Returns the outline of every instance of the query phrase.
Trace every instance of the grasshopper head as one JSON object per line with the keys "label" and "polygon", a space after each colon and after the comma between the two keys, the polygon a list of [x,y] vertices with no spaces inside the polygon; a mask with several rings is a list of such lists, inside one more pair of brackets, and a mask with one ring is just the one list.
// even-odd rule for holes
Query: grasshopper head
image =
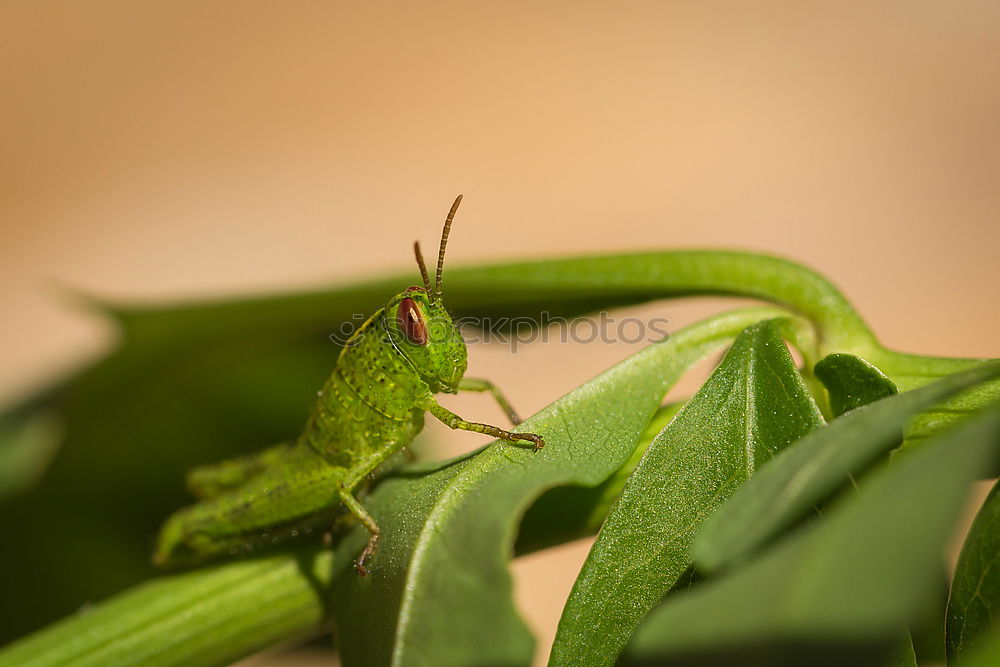
{"label": "grasshopper head", "polygon": [[445,251],[452,222],[462,198],[460,194],[453,204],[445,221],[440,244],[435,282],[432,288],[418,241],[413,245],[424,287],[411,287],[397,295],[388,303],[385,310],[387,327],[394,346],[411,362],[418,373],[434,392],[455,393],[467,367],[467,349],[459,331],[442,303],[442,279]]}
{"label": "grasshopper head", "polygon": [[385,322],[394,346],[409,360],[420,376],[430,387],[433,392],[455,393],[467,367],[467,349],[460,332],[444,306],[423,288],[411,287],[394,297],[387,305]]}

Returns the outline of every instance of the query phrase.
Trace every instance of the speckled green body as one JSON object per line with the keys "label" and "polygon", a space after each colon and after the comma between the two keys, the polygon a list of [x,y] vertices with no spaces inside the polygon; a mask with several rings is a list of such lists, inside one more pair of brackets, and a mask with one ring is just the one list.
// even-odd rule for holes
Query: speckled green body
{"label": "speckled green body", "polygon": [[281,445],[256,454],[192,470],[187,485],[200,502],[175,512],[162,527],[153,562],[165,566],[196,562],[218,556],[240,553],[316,529],[328,530],[346,510],[366,526],[372,536],[357,565],[358,574],[366,575],[365,560],[375,553],[380,529],[354,495],[391,456],[407,446],[422,428],[426,410],[452,428],[469,430],[504,439],[530,441],[538,448],[544,444],[539,435],[507,432],[494,426],[466,421],[439,405],[434,398],[435,392],[490,391],[516,424],[517,417],[493,385],[483,380],[463,379],[467,364],[467,347],[442,302],[440,289],[445,239],[460,198],[454,204],[445,225],[435,285],[432,291],[418,246],[416,251],[425,287],[411,287],[398,294],[372,316],[347,340],[332,374],[320,393],[303,431],[294,443]]}
{"label": "speckled green body", "polygon": [[[336,515],[343,512],[340,488],[355,488],[396,452],[407,446],[424,425],[424,412],[432,389],[392,338],[393,328],[384,307],[367,320],[342,349],[335,369],[320,392],[302,433],[294,443],[273,448],[255,455],[195,469],[188,475],[188,487],[202,502],[176,512],[163,528],[155,557],[157,564],[170,565],[194,562],[220,555],[235,554],[318,528],[328,529]],[[452,375],[460,379],[465,369],[465,347],[456,331],[440,344],[455,367]],[[399,294],[387,307],[394,308],[400,300]]]}
{"label": "speckled green body", "polygon": [[400,351],[386,341],[384,308],[371,317],[342,351],[335,370],[321,391],[305,429],[298,439],[298,445],[312,449],[330,465],[341,467],[346,470],[371,467],[372,462],[383,460],[408,444],[423,427],[424,417],[423,400],[431,390]]}

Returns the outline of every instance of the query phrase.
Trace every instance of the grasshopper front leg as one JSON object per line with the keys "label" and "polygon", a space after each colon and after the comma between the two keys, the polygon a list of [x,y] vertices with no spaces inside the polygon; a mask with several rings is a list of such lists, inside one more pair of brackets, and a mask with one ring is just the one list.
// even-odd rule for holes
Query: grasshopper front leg
{"label": "grasshopper front leg", "polygon": [[450,428],[471,431],[480,433],[511,442],[526,441],[533,443],[535,451],[541,449],[545,443],[540,435],[529,433],[516,433],[504,430],[492,425],[467,421],[436,402],[432,396],[427,396],[422,407]]}
{"label": "grasshopper front leg", "polygon": [[485,379],[464,377],[460,382],[458,387],[458,391],[489,392],[508,417],[513,425],[516,426],[522,421],[512,406],[500,390],[491,382]]}

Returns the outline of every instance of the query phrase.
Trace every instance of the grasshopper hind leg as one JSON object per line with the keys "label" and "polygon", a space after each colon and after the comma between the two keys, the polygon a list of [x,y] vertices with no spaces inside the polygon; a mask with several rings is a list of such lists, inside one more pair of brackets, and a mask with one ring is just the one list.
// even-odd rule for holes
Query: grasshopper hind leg
{"label": "grasshopper hind leg", "polygon": [[[289,450],[282,465],[273,465],[242,480],[236,488],[220,491],[216,496],[175,512],[163,526],[153,561],[160,566],[183,565],[225,555],[234,555],[279,542],[307,528],[311,530],[332,524],[336,515],[344,514],[339,493],[346,470],[327,463],[308,447],[297,446]],[[227,476],[224,481],[235,481],[240,475]],[[229,470],[225,464],[220,464],[215,471]],[[222,485],[216,480],[211,490],[218,490]],[[273,448],[261,456],[276,452]],[[247,467],[237,472],[244,472],[253,468]]]}
{"label": "grasshopper hind leg", "polygon": [[228,534],[192,528],[183,514],[177,514],[166,523],[160,535],[158,547],[153,559],[154,565],[165,568],[191,566],[216,557],[245,555],[284,544],[297,539],[328,532],[331,525],[335,525],[342,513],[340,507],[331,507],[306,516],[270,526],[266,529]]}
{"label": "grasshopper hind leg", "polygon": [[292,444],[284,443],[256,453],[211,464],[197,467],[189,471],[186,478],[186,487],[199,500],[211,500],[225,493],[239,488],[258,476],[274,464],[287,459]]}
{"label": "grasshopper hind leg", "polygon": [[355,570],[358,575],[364,577],[368,575],[367,562],[376,552],[379,542],[380,530],[374,519],[361,504],[347,489],[342,487],[340,491],[341,500],[347,508],[366,528],[369,532],[369,541],[355,562]]}

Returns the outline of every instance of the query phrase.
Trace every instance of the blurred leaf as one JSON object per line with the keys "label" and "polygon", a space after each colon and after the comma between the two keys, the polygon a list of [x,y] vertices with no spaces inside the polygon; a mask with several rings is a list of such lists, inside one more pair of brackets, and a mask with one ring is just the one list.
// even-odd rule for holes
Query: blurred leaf
{"label": "blurred leaf", "polygon": [[[939,560],[972,481],[995,460],[1000,432],[1000,403],[972,421],[948,432],[862,480],[858,494],[845,494],[824,519],[807,526],[743,568],[703,584],[685,595],[669,598],[646,619],[626,653],[626,664],[686,665],[723,664],[725,657],[742,656],[732,664],[800,665],[805,664],[884,664],[893,639],[933,594]],[[853,652],[848,662],[842,653]]]}
{"label": "blurred leaf", "polygon": [[50,412],[40,411],[22,415],[8,415],[0,418],[0,503],[31,488],[41,478],[57,450],[61,441],[62,431],[58,417]]}
{"label": "blurred leaf", "polygon": [[23,633],[54,617],[72,612],[83,603],[155,574],[148,561],[158,524],[175,508],[188,501],[183,484],[185,470],[197,463],[212,461],[292,437],[304,422],[308,408],[335,359],[337,349],[331,343],[286,345],[247,333],[242,340],[168,356],[148,347],[128,347],[88,372],[60,394],[55,407],[65,428],[65,439],[43,478],[31,492],[19,495],[0,505],[0,522],[18,526],[17,548],[0,549],[0,568],[8,572],[35,572],[37,576],[8,578],[4,595],[15,604],[4,605],[0,619],[0,642]]}
{"label": "blurred leaf", "polygon": [[761,464],[790,443],[824,423],[796,368],[773,320],[752,325],[739,336],[717,370],[651,445],[628,481],[605,523],[565,606],[549,664],[611,665],[647,612],[679,580],[691,564],[689,546],[701,522]]}
{"label": "blurred leaf", "polygon": [[856,356],[844,353],[834,353],[820,360],[814,367],[814,373],[825,386],[829,394],[831,407],[835,417],[856,408],[897,393],[897,388],[883,373],[866,361]]}
{"label": "blurred leaf", "polygon": [[[538,452],[500,441],[474,455],[413,479],[391,478],[384,481],[366,503],[387,536],[368,579],[344,578],[335,583],[334,606],[342,658],[347,665],[502,665],[530,663],[534,641],[514,608],[508,564],[514,532],[521,514],[542,491],[557,484],[598,485],[627,461],[667,389],[690,364],[766,314],[758,309],[734,313],[682,330],[664,342],[650,346],[528,419],[520,428],[543,434],[547,446]],[[363,530],[357,530],[342,548],[356,554],[366,538]]]}
{"label": "blurred leaf", "polygon": [[887,661],[885,662],[886,667],[918,667],[917,659],[914,650],[913,642],[909,633],[906,632],[902,640],[898,641],[892,649]]}
{"label": "blurred leaf", "polygon": [[996,667],[1000,662],[1000,624],[990,629],[990,631],[982,636],[978,646],[973,650],[969,651],[969,655],[963,656],[962,667]]}
{"label": "blurred leaf", "polygon": [[942,559],[934,576],[932,601],[919,611],[919,615],[910,623],[908,628],[912,647],[918,659],[918,664],[943,665],[946,661],[945,622],[947,605],[951,581],[951,573],[945,559]]}
{"label": "blurred leaf", "polygon": [[1000,625],[1000,481],[994,486],[977,515],[965,540],[954,575],[947,613],[947,643],[949,663],[964,663],[965,654],[974,651],[991,628]]}
{"label": "blurred leaf", "polygon": [[988,363],[937,381],[927,387],[889,397],[851,411],[794,444],[763,468],[707,520],[694,545],[695,562],[701,569],[711,571],[743,559],[789,527],[846,482],[850,476],[863,470],[880,456],[899,444],[906,421],[919,412],[961,391],[1000,375],[1000,363]]}

